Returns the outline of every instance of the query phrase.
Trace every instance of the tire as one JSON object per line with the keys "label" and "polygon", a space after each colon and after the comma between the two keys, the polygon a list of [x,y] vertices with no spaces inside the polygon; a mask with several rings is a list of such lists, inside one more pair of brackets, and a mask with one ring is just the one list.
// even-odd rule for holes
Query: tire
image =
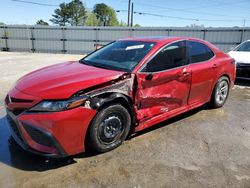
{"label": "tire", "polygon": [[88,140],[90,148],[91,149],[99,153],[103,153],[114,149],[121,145],[126,138],[130,130],[131,124],[131,118],[130,114],[126,108],[119,104],[115,104],[106,107],[102,109],[97,114],[93,120],[90,126],[89,133],[89,140]]}
{"label": "tire", "polygon": [[218,108],[222,107],[225,103],[228,97],[229,93],[230,86],[229,85],[229,79],[227,77],[223,76],[219,78],[216,85],[215,85],[211,98],[210,102],[210,106],[213,108]]}

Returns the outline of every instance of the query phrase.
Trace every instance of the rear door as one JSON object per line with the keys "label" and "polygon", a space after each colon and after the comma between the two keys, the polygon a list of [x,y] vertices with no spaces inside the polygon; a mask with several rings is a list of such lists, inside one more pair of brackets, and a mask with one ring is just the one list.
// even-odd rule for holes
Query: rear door
{"label": "rear door", "polygon": [[186,105],[190,88],[191,74],[187,65],[187,60],[186,41],[179,41],[168,45],[162,48],[144,67],[137,75],[138,88],[135,95],[135,99],[137,111],[137,115],[139,120],[145,119],[149,119],[153,117],[182,107]]}
{"label": "rear door", "polygon": [[187,44],[188,48],[189,60],[189,66],[191,70],[192,74],[192,77],[190,95],[188,100],[188,104],[193,104],[206,102],[210,98],[211,92],[216,75],[217,67],[218,66],[212,50],[206,45],[200,42],[190,40]]}

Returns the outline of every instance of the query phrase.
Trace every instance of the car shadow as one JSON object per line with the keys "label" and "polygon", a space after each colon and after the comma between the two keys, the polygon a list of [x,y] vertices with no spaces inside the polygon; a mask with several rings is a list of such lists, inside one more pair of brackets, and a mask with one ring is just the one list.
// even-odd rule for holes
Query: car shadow
{"label": "car shadow", "polygon": [[57,159],[55,158],[49,158],[33,154],[22,149],[15,141],[12,137],[9,129],[7,121],[6,116],[0,119],[0,163],[19,169],[26,171],[45,171],[58,168],[69,165],[75,163],[74,157],[78,157],[81,156],[82,158],[87,157],[95,156],[96,154],[95,153],[87,152],[83,153],[83,154],[70,157]]}
{"label": "car shadow", "polygon": [[[19,169],[26,171],[45,171],[58,168],[76,163],[74,159],[81,158],[87,158],[95,156],[99,154],[92,152],[90,149],[85,152],[80,154],[65,158],[57,159],[53,158],[49,158],[33,154],[26,151],[21,148],[15,141],[12,137],[8,126],[6,117],[2,117],[0,120],[0,162],[11,167]],[[185,113],[170,119],[162,122],[144,130],[134,134],[127,139],[129,140],[165,126],[169,125],[182,119],[188,118],[188,117],[193,115],[205,109],[210,109],[205,105],[203,106]]]}
{"label": "car shadow", "polygon": [[250,87],[250,80],[242,79],[236,79],[235,81],[235,85],[241,86],[245,86]]}

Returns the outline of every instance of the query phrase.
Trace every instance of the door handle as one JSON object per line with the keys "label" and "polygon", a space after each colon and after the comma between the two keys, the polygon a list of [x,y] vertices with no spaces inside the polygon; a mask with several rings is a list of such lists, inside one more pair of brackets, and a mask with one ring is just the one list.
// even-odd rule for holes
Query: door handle
{"label": "door handle", "polygon": [[183,77],[184,76],[187,76],[188,74],[188,72],[186,68],[184,68],[182,72]]}
{"label": "door handle", "polygon": [[153,74],[149,74],[144,78],[147,80],[152,80],[153,78]]}
{"label": "door handle", "polygon": [[185,76],[189,73],[185,71],[181,73],[184,75],[182,76]]}
{"label": "door handle", "polygon": [[214,69],[217,68],[217,64],[213,64],[212,68]]}

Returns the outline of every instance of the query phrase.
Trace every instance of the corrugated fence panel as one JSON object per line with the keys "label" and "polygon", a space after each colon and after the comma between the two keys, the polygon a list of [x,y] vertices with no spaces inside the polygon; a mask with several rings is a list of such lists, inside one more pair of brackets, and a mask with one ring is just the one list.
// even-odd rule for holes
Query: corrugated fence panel
{"label": "corrugated fence panel", "polygon": [[85,54],[90,52],[96,49],[94,48],[95,42],[89,42],[73,41],[66,41],[65,45],[67,52],[67,53],[80,54]]}
{"label": "corrugated fence panel", "polygon": [[32,47],[31,48],[31,44],[30,40],[23,40],[13,39],[9,39],[8,41],[8,45],[9,51],[30,51]]}
{"label": "corrugated fence panel", "polygon": [[206,35],[205,40],[209,41],[213,43],[240,43],[241,39],[241,32],[239,31],[219,31],[213,30],[215,31],[209,30],[206,33]]}
{"label": "corrugated fence panel", "polygon": [[155,29],[157,30],[151,29],[144,29],[136,28],[132,33],[132,37],[137,37],[152,36],[168,36],[168,31],[165,29],[160,29],[162,30],[158,29],[159,30]]}
{"label": "corrugated fence panel", "polygon": [[6,36],[11,39],[30,39],[31,37],[31,33],[29,28],[27,26],[26,28],[24,27],[20,28],[16,27],[8,27],[10,28],[6,28]]}
{"label": "corrugated fence panel", "polygon": [[7,27],[5,30],[5,36],[8,37],[7,46],[10,52],[11,51],[30,51],[31,47],[31,43],[30,39],[31,37],[31,33],[29,27]]}
{"label": "corrugated fence panel", "polygon": [[35,51],[38,52],[44,52],[48,53],[50,52],[59,53],[61,52],[63,48],[61,47],[63,46],[62,41],[48,41],[36,40],[34,41]]}
{"label": "corrugated fence panel", "polygon": [[122,28],[117,29],[113,28],[103,28],[100,30],[98,30],[98,35],[97,40],[99,40],[101,42],[109,42],[119,39],[124,38],[131,37],[131,32],[130,30],[126,28],[122,29]]}
{"label": "corrugated fence panel", "polygon": [[1,51],[4,47],[5,49],[6,44],[5,46],[5,40],[0,38],[0,49]]}
{"label": "corrugated fence panel", "polygon": [[0,28],[0,38],[4,37],[4,28]]}
{"label": "corrugated fence panel", "polygon": [[232,45],[228,44],[230,45],[225,44],[227,45],[219,44],[214,44],[215,46],[221,50],[222,50],[227,53],[228,52],[229,52],[232,47],[236,45]]}
{"label": "corrugated fence panel", "polygon": [[248,40],[250,40],[250,31],[244,31],[243,37],[243,41]]}
{"label": "corrugated fence panel", "polygon": [[232,47],[245,40],[250,39],[250,28],[208,28],[200,29],[173,27],[137,27],[133,28],[129,27],[66,27],[44,26],[2,26],[0,29],[0,50],[19,51],[45,52],[58,53],[87,53],[95,49],[95,44],[105,44],[112,41],[123,38],[133,37],[156,36],[178,36],[199,38],[207,40],[214,44],[219,48],[227,52]]}
{"label": "corrugated fence panel", "polygon": [[203,31],[194,31],[190,30],[192,31],[186,30],[180,30],[174,31],[176,30],[172,30],[169,32],[169,36],[185,37],[190,37],[203,39],[204,33]]}
{"label": "corrugated fence panel", "polygon": [[58,28],[52,28],[54,27],[50,28],[47,27],[43,28],[35,28],[33,31],[33,36],[35,39],[42,40],[42,39],[49,40],[47,39],[54,40],[59,40],[63,38],[62,31],[62,29]]}
{"label": "corrugated fence panel", "polygon": [[0,50],[1,50],[6,47],[5,43],[5,39],[2,39],[3,36],[4,38],[4,28],[0,28]]}
{"label": "corrugated fence panel", "polygon": [[97,32],[94,28],[92,29],[79,29],[69,28],[64,31],[65,33],[65,38],[68,40],[89,40],[94,41],[96,38],[96,32]]}

